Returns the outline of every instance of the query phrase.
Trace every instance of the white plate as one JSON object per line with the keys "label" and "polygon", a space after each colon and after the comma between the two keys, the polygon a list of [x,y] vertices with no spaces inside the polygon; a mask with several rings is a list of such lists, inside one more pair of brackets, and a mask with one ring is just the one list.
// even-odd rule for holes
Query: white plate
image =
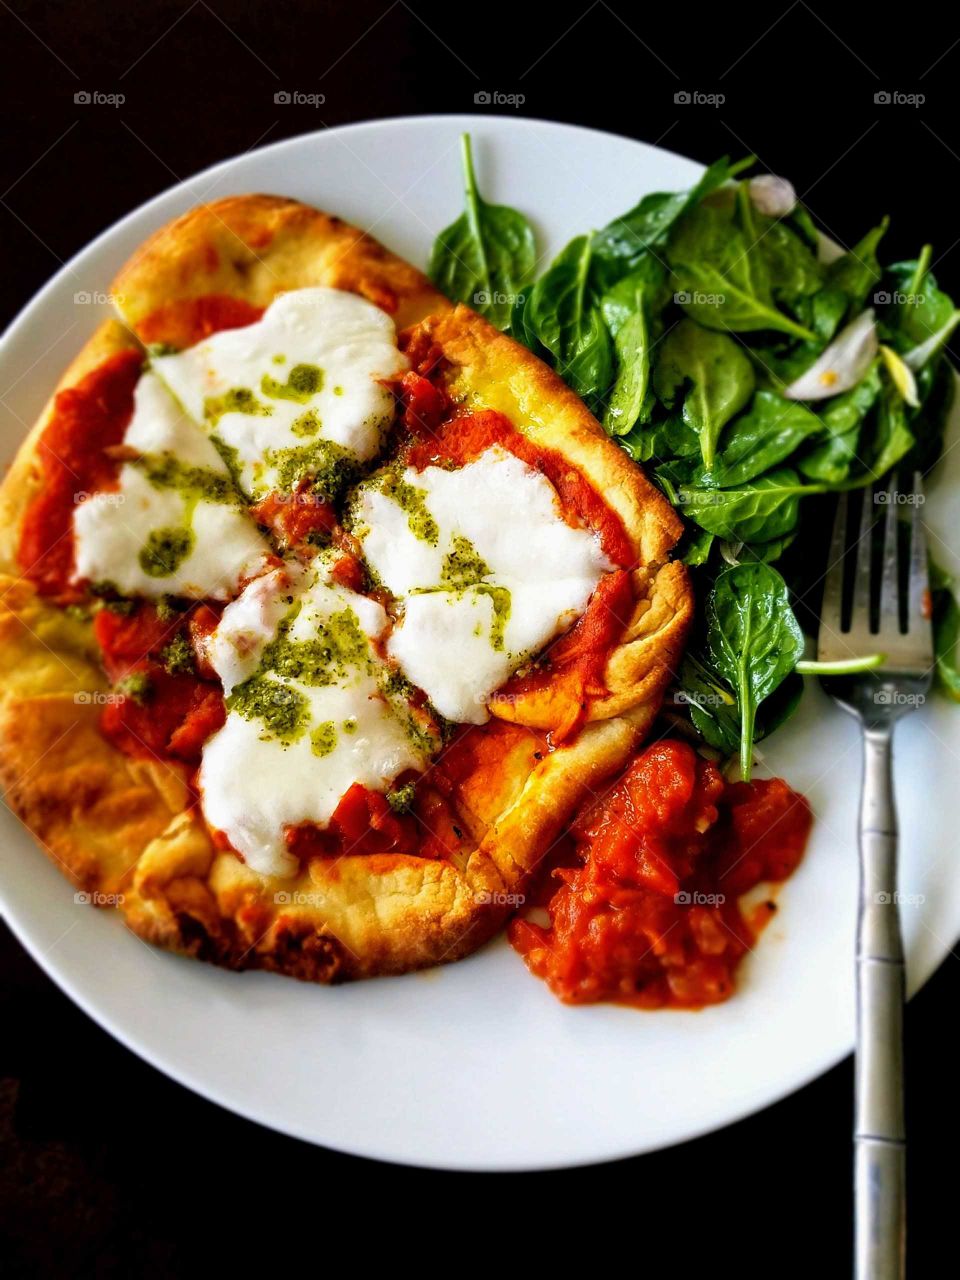
{"label": "white plate", "polygon": [[[531,1169],[594,1162],[676,1143],[754,1112],[810,1080],[851,1051],[854,1020],[852,965],[856,879],[855,814],[859,761],[857,728],[812,687],[798,716],[764,751],[768,765],[809,796],[818,818],[805,862],[779,895],[782,910],[743,970],[742,990],[729,1004],[699,1013],[643,1013],[614,1007],[564,1008],[501,940],[464,962],[431,973],[325,989],[261,974],[235,975],[152,950],[107,913],[75,905],[71,889],[11,815],[4,812],[0,880],[8,921],[35,958],[77,1003],[127,1046],[183,1084],[248,1118],[312,1142],[381,1159],[448,1168]],[[0,349],[0,384],[4,390],[3,457],[9,459],[65,365],[108,308],[74,303],[75,293],[103,294],[120,265],[150,231],[201,200],[256,190],[290,195],[340,213],[419,265],[425,262],[434,234],[461,211],[458,134],[470,129],[483,193],[529,212],[549,253],[574,233],[603,224],[649,191],[687,187],[700,174],[699,164],[640,143],[563,124],[481,116],[397,119],[308,135],[229,161],[164,194],[108,231],[59,273],[13,324]],[[902,909],[912,989],[929,977],[960,933],[960,863],[956,857],[956,821],[944,799],[956,790],[960,710],[935,699],[899,728],[897,770],[902,818],[902,892],[925,900]],[[941,534],[956,527],[960,453],[954,449],[931,488],[930,518]]]}

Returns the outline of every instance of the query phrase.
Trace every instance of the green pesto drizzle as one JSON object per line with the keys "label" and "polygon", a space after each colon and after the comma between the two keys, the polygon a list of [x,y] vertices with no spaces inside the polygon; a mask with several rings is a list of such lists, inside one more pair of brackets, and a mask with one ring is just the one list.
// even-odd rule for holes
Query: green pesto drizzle
{"label": "green pesto drizzle", "polygon": [[117,692],[131,699],[139,705],[144,705],[153,693],[153,687],[147,673],[140,671],[135,671],[129,673],[120,680],[115,687]]}
{"label": "green pesto drizzle", "polygon": [[492,648],[497,651],[503,651],[505,628],[510,616],[512,604],[511,594],[508,588],[481,583],[477,583],[473,588],[479,593],[490,597],[493,607],[493,620],[491,625],[490,640]]}
{"label": "green pesto drizzle", "polygon": [[249,388],[238,387],[231,389],[219,396],[206,397],[204,403],[204,417],[215,425],[224,414],[237,413],[253,416],[270,416],[273,412],[273,408],[260,402]]}
{"label": "green pesto drizzle", "polygon": [[291,425],[290,430],[292,434],[300,438],[307,438],[316,435],[321,428],[322,423],[315,409],[311,409],[297,417]]}
{"label": "green pesto drizzle", "polygon": [[328,500],[334,500],[346,485],[356,477],[357,465],[353,454],[342,446],[331,441],[320,439],[306,446],[267,450],[264,455],[264,467],[276,467],[277,478],[276,487],[284,491],[293,491],[304,481],[309,480],[314,493]]}
{"label": "green pesto drizzle", "polygon": [[414,784],[412,782],[387,793],[386,798],[391,809],[397,814],[405,814],[410,811],[414,802],[416,793]]}
{"label": "green pesto drizzle", "polygon": [[[301,602],[297,601],[281,621],[275,638],[265,647],[258,670],[232,692],[226,703],[228,709],[247,719],[261,719],[264,723],[266,737],[275,737],[288,744],[303,735],[309,720],[309,704],[304,694],[285,681],[294,680],[310,687],[326,687],[347,679],[351,670],[369,671],[373,665],[367,639],[353,610],[345,609],[317,625],[315,634],[306,640],[291,639],[290,631],[301,610]],[[335,748],[337,735],[334,722],[323,722],[310,737],[315,754],[326,755]],[[357,727],[356,720],[343,722],[343,732],[352,733]]]}
{"label": "green pesto drizzle", "polygon": [[311,746],[314,754],[321,757],[329,754],[335,749],[337,742],[337,734],[336,727],[333,721],[325,721],[318,725],[311,733]]}
{"label": "green pesto drizzle", "polygon": [[490,568],[479,555],[471,542],[461,535],[454,535],[450,551],[444,556],[441,574],[441,583],[452,588],[462,588],[474,585],[491,574]]}
{"label": "green pesto drizzle", "polygon": [[439,529],[435,520],[426,505],[427,491],[417,487],[404,480],[398,465],[392,465],[384,468],[369,480],[372,486],[394,501],[406,513],[408,526],[412,534],[419,539],[435,546],[439,540]]}
{"label": "green pesto drizzle", "polygon": [[147,479],[155,488],[177,490],[189,500],[217,503],[228,503],[234,501],[236,497],[231,479],[210,468],[181,462],[175,455],[169,452],[142,455],[133,465],[142,470]]}
{"label": "green pesto drizzle", "polygon": [[211,433],[209,438],[211,442],[223,461],[237,490],[242,492],[241,480],[242,472],[242,465],[237,448],[227,443],[216,433]]}
{"label": "green pesto drizzle", "polygon": [[349,717],[341,723],[341,729],[343,733],[350,735],[354,734],[357,730],[358,724],[356,717]]}
{"label": "green pesto drizzle", "polygon": [[318,623],[315,634],[306,640],[292,640],[289,633],[300,607],[298,603],[280,624],[276,638],[265,647],[259,671],[271,671],[284,678],[297,680],[312,687],[326,687],[346,678],[351,669],[368,670],[371,664],[368,642],[352,609],[347,608]]}
{"label": "green pesto drizzle", "polygon": [[262,376],[261,389],[262,394],[271,398],[305,403],[322,389],[324,373],[322,369],[316,366],[307,364],[296,364],[291,368],[286,382],[282,382],[266,374]]}
{"label": "green pesto drizzle", "polygon": [[193,674],[195,670],[193,650],[188,640],[182,633],[178,633],[161,652],[160,657],[162,664],[169,674]]}
{"label": "green pesto drizzle", "polygon": [[159,621],[169,622],[179,617],[185,610],[184,606],[178,601],[177,597],[169,595],[163,595],[156,600],[155,608]]}
{"label": "green pesto drizzle", "polygon": [[172,526],[152,530],[138,556],[140,566],[149,577],[159,578],[169,576],[177,570],[190,553],[194,544],[194,535],[192,529]]}
{"label": "green pesto drizzle", "polygon": [[235,687],[226,700],[226,708],[249,720],[260,719],[265,727],[265,737],[277,739],[289,745],[303,735],[309,718],[309,705],[306,697],[298,689],[258,672]]}

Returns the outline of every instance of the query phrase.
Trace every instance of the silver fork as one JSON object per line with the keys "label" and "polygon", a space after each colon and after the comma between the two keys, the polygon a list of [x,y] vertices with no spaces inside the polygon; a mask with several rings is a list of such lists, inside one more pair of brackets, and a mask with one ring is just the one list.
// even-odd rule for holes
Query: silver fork
{"label": "silver fork", "polygon": [[[863,729],[864,754],[859,820],[860,879],[856,953],[857,1019],[855,1106],[855,1280],[902,1280],[905,1264],[905,1145],[902,1031],[905,974],[897,890],[897,823],[892,774],[893,726],[901,716],[923,702],[930,684],[933,655],[926,549],[919,512],[924,497],[918,473],[911,494],[888,489],[882,499],[866,489],[856,546],[848,547],[848,494],[840,498],[834,527],[818,637],[818,660],[834,663],[880,651],[885,655],[880,668],[853,676],[823,678],[824,686],[842,708],[857,717]],[[910,507],[909,567],[899,575],[898,513],[904,504]],[[886,510],[879,573],[873,568],[873,534],[882,500]]]}

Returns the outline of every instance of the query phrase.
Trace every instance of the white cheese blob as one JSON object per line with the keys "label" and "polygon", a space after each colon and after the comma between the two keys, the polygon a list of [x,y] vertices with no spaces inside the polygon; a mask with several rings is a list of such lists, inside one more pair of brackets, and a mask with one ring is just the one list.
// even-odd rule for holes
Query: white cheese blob
{"label": "white cheese blob", "polygon": [[221,331],[178,354],[154,357],[154,367],[192,417],[213,432],[235,459],[240,484],[248,496],[258,499],[273,491],[293,489],[305,474],[318,475],[333,488],[345,464],[369,461],[379,450],[394,413],[395,399],[382,382],[404,373],[409,364],[397,348],[395,327],[390,317],[373,304],[349,292],[317,286],[284,293],[269,306],[260,321],[243,328]]}
{"label": "white cheese blob", "polygon": [[425,768],[433,744],[416,732],[408,706],[389,691],[389,669],[380,659],[372,642],[386,630],[390,621],[380,605],[331,581],[322,558],[308,570],[285,566],[252,583],[226,608],[206,652],[224,683],[228,709],[225,725],[204,745],[199,781],[206,821],[223,832],[252,869],[269,876],[293,875],[299,865],[284,843],[284,827],[310,822],[325,828],[342,797],[355,782],[382,792],[404,770]]}
{"label": "white cheese blob", "polygon": [[389,591],[403,601],[403,617],[387,643],[387,651],[444,717],[460,722],[484,723],[488,697],[529,657],[566,628],[583,612],[602,574],[613,568],[594,533],[568,525],[561,515],[557,494],[546,477],[496,445],[457,471],[431,466],[419,473],[409,468],[398,477],[388,469],[358,488],[353,504],[353,525],[371,569]]}
{"label": "white cheese blob", "polygon": [[202,430],[186,416],[157,377],[148,371],[140,378],[134,393],[134,412],[122,442],[140,457],[121,464],[116,492],[94,494],[78,504],[73,519],[75,542],[75,580],[110,584],[123,594],[156,597],[167,594],[196,598],[227,599],[236,593],[240,581],[261,571],[270,550],[240,500],[224,462]]}

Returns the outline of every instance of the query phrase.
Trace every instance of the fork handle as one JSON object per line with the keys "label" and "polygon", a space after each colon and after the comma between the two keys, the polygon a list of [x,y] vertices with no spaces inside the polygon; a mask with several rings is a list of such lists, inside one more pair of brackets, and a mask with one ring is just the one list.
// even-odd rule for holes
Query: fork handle
{"label": "fork handle", "polygon": [[854,1145],[855,1155],[856,1280],[901,1280],[905,1273],[905,1144],[902,1027],[905,975],[897,893],[897,827],[892,775],[892,726],[864,728],[864,759],[859,828],[860,884],[857,936],[857,1030]]}

